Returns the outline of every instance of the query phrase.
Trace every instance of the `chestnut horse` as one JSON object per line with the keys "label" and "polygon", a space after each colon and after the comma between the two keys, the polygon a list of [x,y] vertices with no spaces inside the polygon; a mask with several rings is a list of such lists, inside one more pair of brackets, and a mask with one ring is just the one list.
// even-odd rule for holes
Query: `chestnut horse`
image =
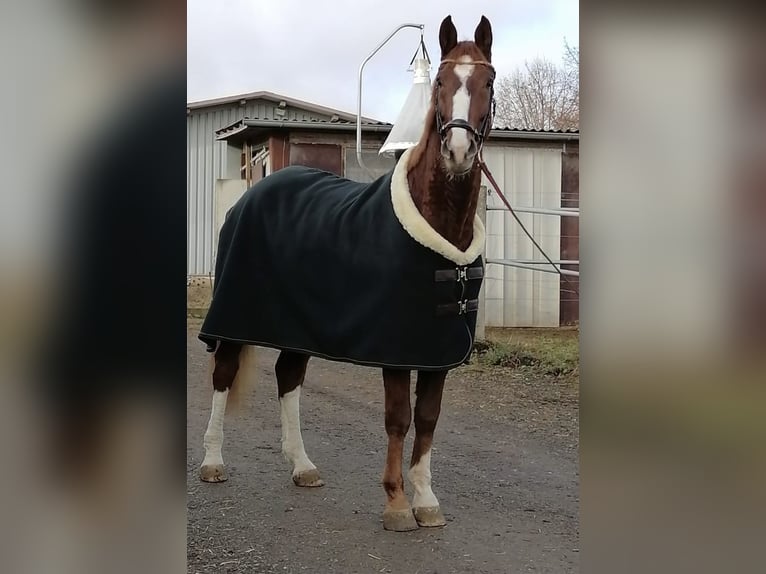
{"label": "chestnut horse", "polygon": [[[433,87],[431,103],[420,142],[403,156],[408,161],[406,174],[412,201],[428,225],[445,240],[463,253],[474,243],[475,221],[481,178],[479,159],[481,147],[492,123],[494,69],[491,64],[492,32],[490,22],[483,16],[475,31],[474,41],[459,41],[451,17],[447,16],[440,25],[441,60]],[[444,526],[445,518],[431,486],[431,447],[440,409],[447,370],[418,370],[414,414],[415,438],[408,477],[414,489],[412,505],[406,498],[402,473],[403,445],[413,417],[410,399],[411,370],[382,368],[385,397],[385,428],[389,440],[382,481],[386,496],[383,523],[385,530],[406,531],[422,526]],[[310,354],[281,349],[275,368],[280,402],[283,452],[293,466],[292,479],[297,486],[315,487],[323,485],[318,469],[306,454],[301,434],[299,400]],[[229,391],[241,382],[252,362],[253,345],[221,340],[215,345],[212,412],[204,438],[205,456],[199,473],[203,481],[219,482],[227,479],[221,453],[224,415]],[[376,337],[375,331],[370,328],[369,337]]]}

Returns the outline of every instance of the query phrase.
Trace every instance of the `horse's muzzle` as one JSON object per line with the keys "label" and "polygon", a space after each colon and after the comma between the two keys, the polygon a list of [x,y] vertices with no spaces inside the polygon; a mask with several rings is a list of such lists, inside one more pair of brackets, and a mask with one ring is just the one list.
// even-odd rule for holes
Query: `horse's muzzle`
{"label": "horse's muzzle", "polygon": [[[478,150],[478,135],[475,129],[464,120],[455,120],[445,125],[441,132],[441,154],[448,170],[456,175],[461,175],[471,170]],[[448,130],[453,130],[451,135]],[[461,131],[464,131],[458,136]]]}

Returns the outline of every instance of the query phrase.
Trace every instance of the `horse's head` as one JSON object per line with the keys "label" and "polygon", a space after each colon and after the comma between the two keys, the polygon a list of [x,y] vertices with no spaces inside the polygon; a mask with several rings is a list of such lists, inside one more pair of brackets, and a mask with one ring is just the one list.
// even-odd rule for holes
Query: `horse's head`
{"label": "horse's head", "polygon": [[439,35],[441,51],[441,61],[435,80],[432,100],[434,105],[436,129],[441,140],[441,154],[445,167],[450,174],[457,176],[466,174],[471,170],[484,139],[491,129],[494,103],[493,88],[495,73],[491,63],[492,32],[490,22],[483,15],[475,31],[474,41],[457,41],[457,31],[449,15],[441,23]]}

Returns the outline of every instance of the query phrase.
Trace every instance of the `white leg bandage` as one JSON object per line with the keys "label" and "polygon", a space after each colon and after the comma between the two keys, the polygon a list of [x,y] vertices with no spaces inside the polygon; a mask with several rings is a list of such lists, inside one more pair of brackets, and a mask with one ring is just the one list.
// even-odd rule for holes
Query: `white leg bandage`
{"label": "white leg bandage", "polygon": [[293,474],[295,474],[316,468],[306,454],[302,438],[300,426],[300,401],[301,387],[300,385],[280,398],[282,439],[282,450],[284,454],[294,467]]}
{"label": "white leg bandage", "polygon": [[409,469],[408,477],[413,486],[415,492],[412,505],[415,508],[430,508],[439,506],[439,502],[432,491],[431,484],[431,472],[430,468],[431,456],[431,449],[423,454],[418,462]]}
{"label": "white leg bandage", "polygon": [[213,391],[212,410],[208,425],[204,437],[205,457],[202,466],[223,465],[222,452],[224,416],[227,402],[228,390],[224,391]]}

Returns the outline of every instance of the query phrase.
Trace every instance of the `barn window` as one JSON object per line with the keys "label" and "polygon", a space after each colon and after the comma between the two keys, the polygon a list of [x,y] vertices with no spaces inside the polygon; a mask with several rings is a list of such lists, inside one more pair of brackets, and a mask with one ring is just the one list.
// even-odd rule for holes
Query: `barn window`
{"label": "barn window", "polygon": [[312,167],[333,173],[339,175],[343,175],[342,162],[342,153],[340,145],[332,144],[303,144],[298,143],[290,145],[290,165],[300,165]]}

